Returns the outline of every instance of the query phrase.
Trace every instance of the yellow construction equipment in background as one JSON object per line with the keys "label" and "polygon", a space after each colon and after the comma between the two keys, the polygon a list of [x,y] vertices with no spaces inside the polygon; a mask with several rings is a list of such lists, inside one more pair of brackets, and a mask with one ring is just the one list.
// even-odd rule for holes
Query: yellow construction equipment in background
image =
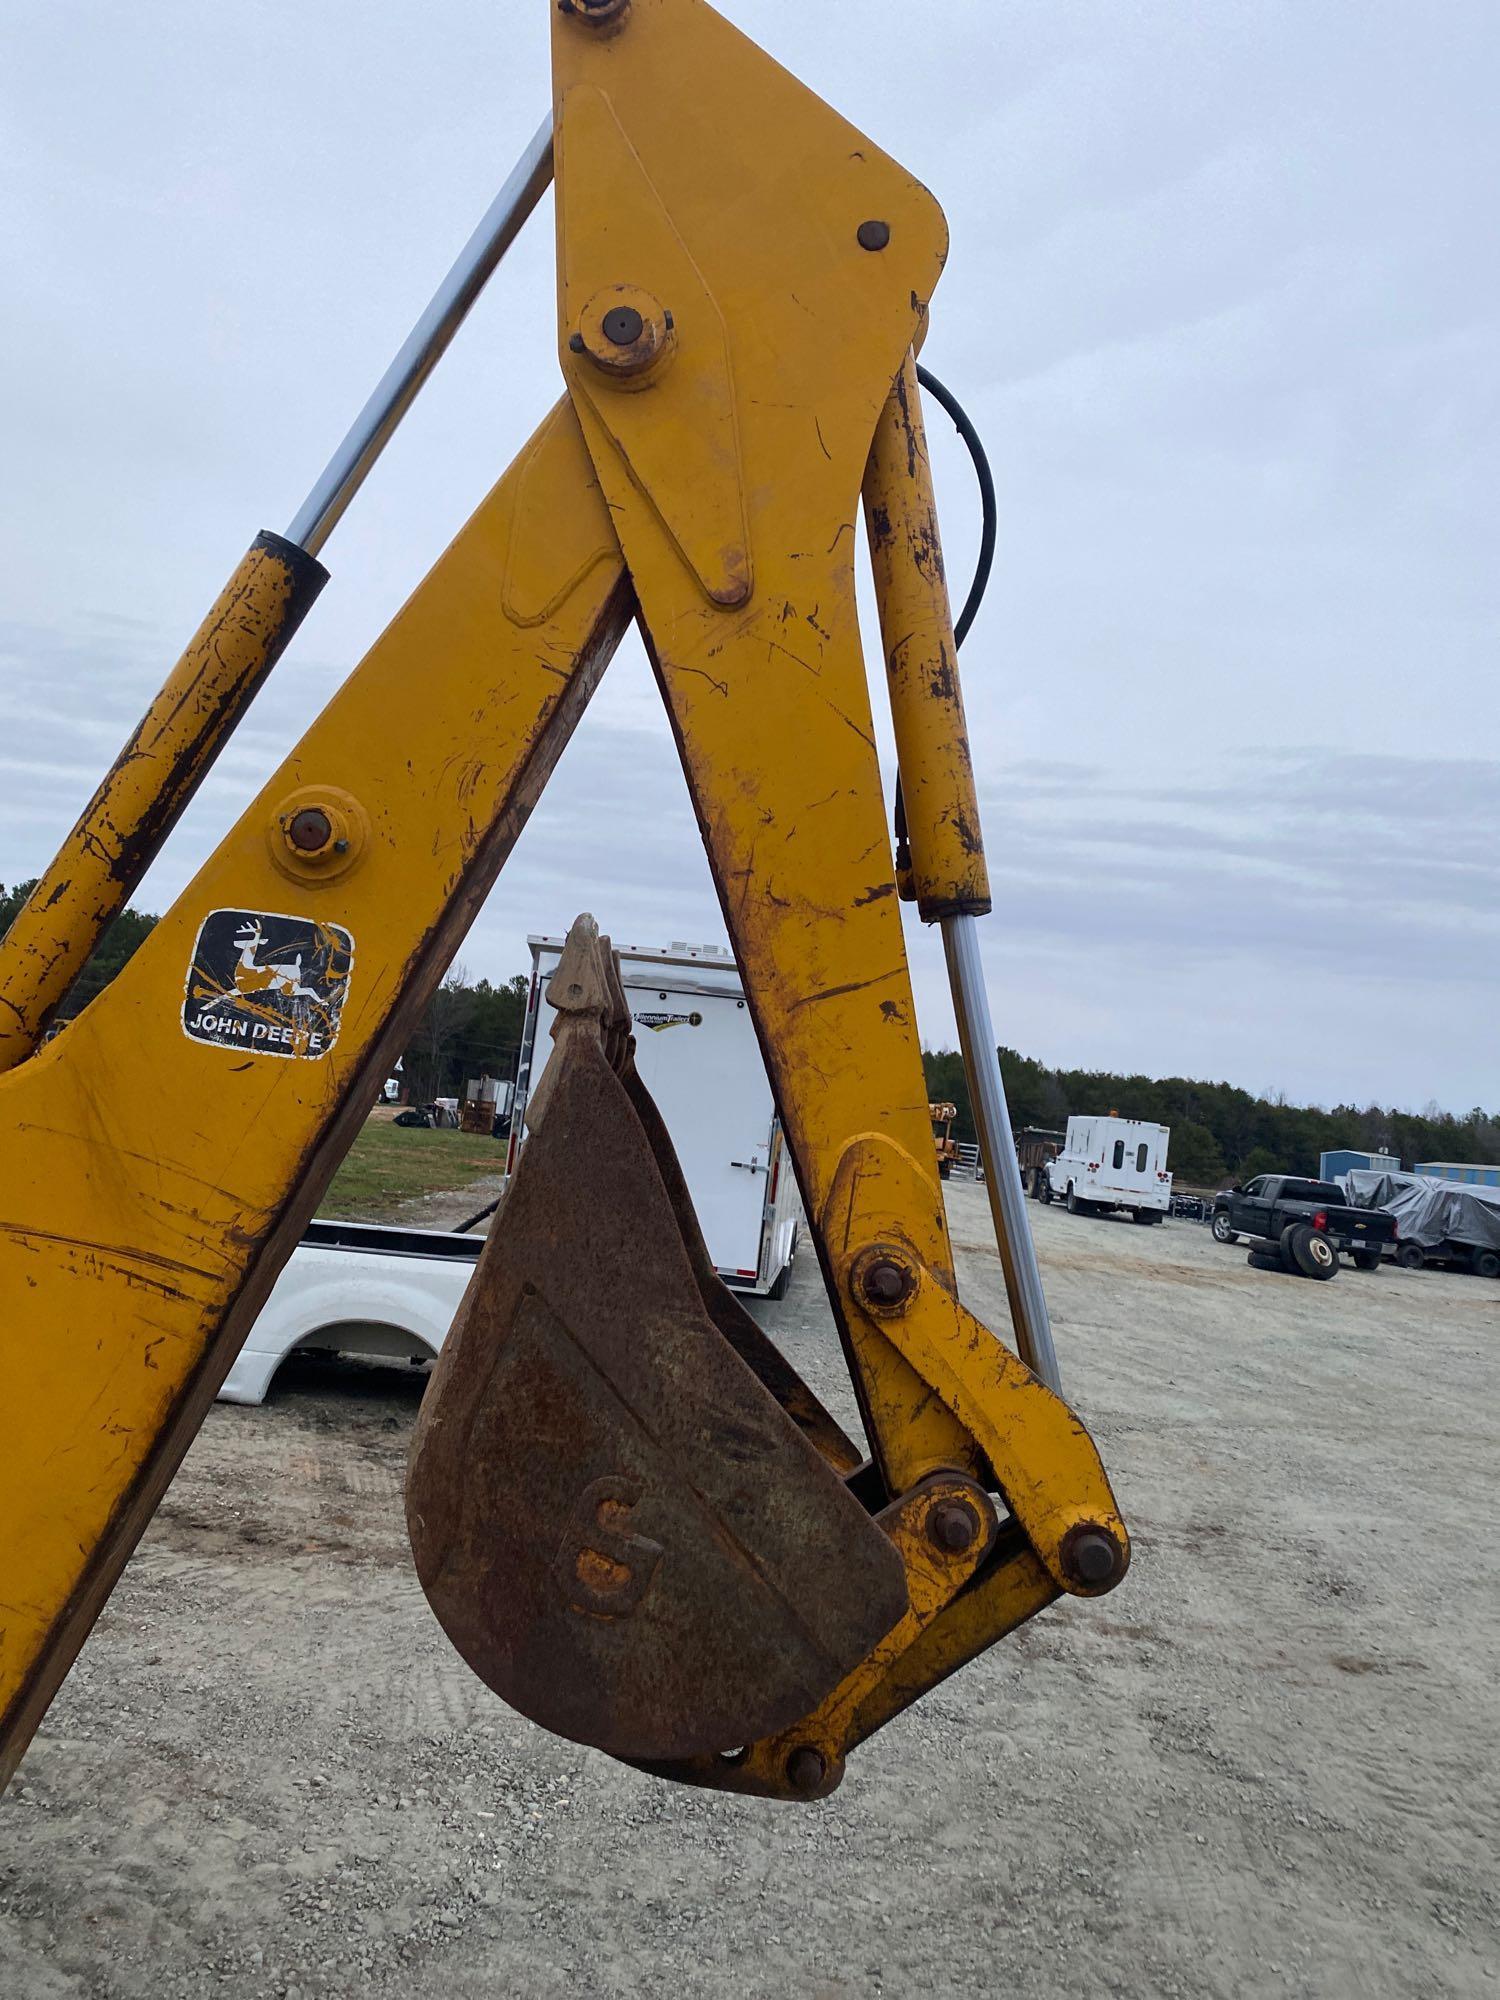
{"label": "yellow construction equipment in background", "polygon": [[951,1102],[928,1102],[928,1118],[932,1129],[940,1179],[947,1179],[959,1157],[957,1144],[951,1136],[952,1125],[958,1114],[957,1106]]}
{"label": "yellow construction equipment in background", "polygon": [[[607,942],[581,920],[552,985],[559,1051],[529,1109],[530,1138],[423,1406],[407,1499],[420,1577],[455,1644],[501,1694],[551,1728],[677,1778],[793,1799],[831,1791],[853,1744],[1060,1593],[1100,1594],[1124,1575],[1129,1543],[1091,1439],[1060,1396],[979,978],[972,924],[990,905],[913,358],[947,246],[942,216],[925,189],[699,0],[566,0],[553,11],[554,113],[286,537],[262,536],[0,949],[0,1329],[13,1395],[0,1464],[2,1770],[12,1770],[179,1462],[268,1290],[496,876],[629,621],[640,624],[667,707],[780,1112],[869,1442],[856,1448],[711,1272],[664,1129],[632,1065],[628,1018]],[[45,1047],[45,1025],[324,579],[316,552],[556,164],[559,354],[567,393],[376,645],[106,993]],[[853,544],[864,492],[910,841],[909,893],[944,931],[1021,1359],[967,1312],[956,1295],[855,610]]]}

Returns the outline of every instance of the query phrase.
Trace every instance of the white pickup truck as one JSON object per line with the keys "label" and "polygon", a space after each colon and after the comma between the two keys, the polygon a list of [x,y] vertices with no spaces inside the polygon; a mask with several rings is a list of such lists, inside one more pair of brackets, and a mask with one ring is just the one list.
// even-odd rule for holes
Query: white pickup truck
{"label": "white pickup truck", "polygon": [[438,1354],[483,1245],[482,1235],[408,1229],[368,1223],[315,1220],[285,1266],[220,1392],[220,1399],[245,1404],[261,1404],[279,1366],[295,1349],[329,1351],[392,1359],[427,1360]]}

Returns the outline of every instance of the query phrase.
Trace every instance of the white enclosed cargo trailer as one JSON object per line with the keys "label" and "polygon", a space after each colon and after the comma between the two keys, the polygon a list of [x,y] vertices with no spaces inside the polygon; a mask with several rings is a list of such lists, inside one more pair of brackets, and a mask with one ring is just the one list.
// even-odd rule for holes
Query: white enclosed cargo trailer
{"label": "white enclosed cargo trailer", "polygon": [[[724,1281],[735,1288],[780,1298],[785,1289],[797,1239],[798,1196],[769,1082],[734,959],[725,947],[676,943],[666,950],[618,948],[623,987],[633,1014],[637,1069],[663,1117],[677,1154],[711,1258]],[[508,1172],[524,1142],[525,1106],[550,1054],[553,1011],[544,992],[563,950],[563,939],[531,936],[533,970],[513,1101]]]}
{"label": "white enclosed cargo trailer", "polygon": [[1171,1176],[1166,1167],[1170,1129],[1154,1123],[1107,1116],[1069,1117],[1063,1150],[1043,1167],[1036,1191],[1042,1200],[1065,1199],[1071,1213],[1127,1209],[1138,1223],[1159,1223],[1170,1207]]}

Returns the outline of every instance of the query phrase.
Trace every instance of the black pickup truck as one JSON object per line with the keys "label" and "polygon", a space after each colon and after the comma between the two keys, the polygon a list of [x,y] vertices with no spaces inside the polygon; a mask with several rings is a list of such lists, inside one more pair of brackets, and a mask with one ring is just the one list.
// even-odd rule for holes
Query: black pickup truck
{"label": "black pickup truck", "polygon": [[1378,1270],[1383,1249],[1394,1243],[1398,1231],[1395,1219],[1388,1211],[1350,1207],[1336,1183],[1270,1174],[1216,1195],[1211,1218],[1212,1235],[1222,1244],[1236,1243],[1242,1235],[1253,1240],[1251,1261],[1316,1278],[1330,1278],[1336,1273],[1340,1249],[1351,1256],[1358,1269]]}

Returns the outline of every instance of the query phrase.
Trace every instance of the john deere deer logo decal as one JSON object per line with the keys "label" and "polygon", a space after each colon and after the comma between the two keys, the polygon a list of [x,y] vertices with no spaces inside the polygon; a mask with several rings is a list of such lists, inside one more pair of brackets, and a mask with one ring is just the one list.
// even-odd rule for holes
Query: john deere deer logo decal
{"label": "john deere deer logo decal", "polygon": [[239,959],[233,975],[235,988],[240,995],[249,995],[267,992],[289,999],[308,998],[316,1001],[322,997],[317,989],[301,983],[302,957],[300,952],[291,963],[264,965],[256,963],[255,953],[266,941],[260,918],[250,918],[238,930],[234,940],[239,949]]}
{"label": "john deere deer logo decal", "polygon": [[352,968],[354,939],[343,927],[307,918],[240,910],[212,911],[200,929],[187,981],[182,1025],[191,1038],[250,1054],[313,1059],[324,1057],[333,1046]]}

